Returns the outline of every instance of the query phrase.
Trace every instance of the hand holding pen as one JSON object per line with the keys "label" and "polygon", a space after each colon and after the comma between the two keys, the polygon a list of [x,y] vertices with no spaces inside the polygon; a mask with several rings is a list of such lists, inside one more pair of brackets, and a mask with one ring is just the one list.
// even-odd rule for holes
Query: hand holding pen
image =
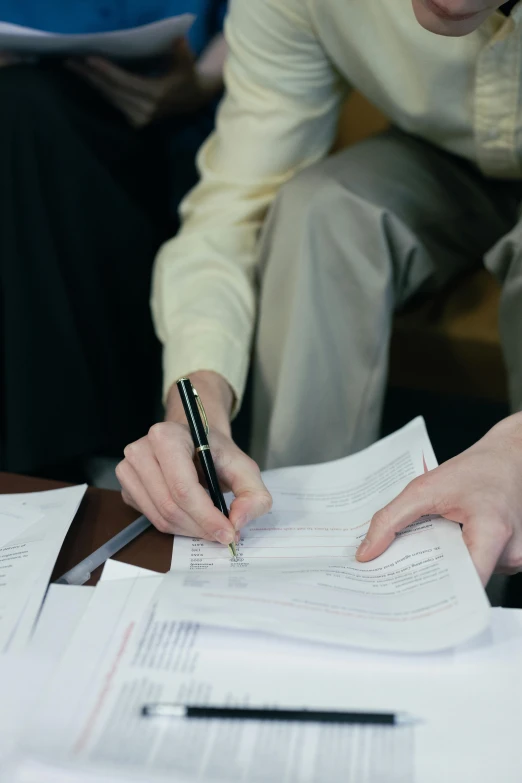
{"label": "hand holding pen", "polygon": [[[214,506],[229,520],[229,514],[227,506],[221,490],[208,440],[209,432],[209,426],[204,407],[195,388],[188,378],[182,378],[177,381],[178,389],[190,430],[197,458],[208,490]],[[237,556],[236,541],[231,541],[229,545],[232,556]]]}
{"label": "hand holding pen", "polygon": [[235,497],[230,506],[230,520],[215,507],[206,489],[204,477],[198,476],[198,461],[177,385],[173,384],[168,397],[167,421],[153,425],[146,436],[125,448],[125,458],[118,467],[117,474],[122,485],[124,501],[146,515],[159,531],[213,540],[227,546],[236,540],[237,533],[250,521],[268,512],[271,505],[271,497],[263,483],[258,466],[231,439],[229,418],[232,395],[226,382],[219,376],[210,372],[199,372],[190,377],[201,395],[210,423],[209,444],[215,465],[216,473],[223,491],[232,491]]}

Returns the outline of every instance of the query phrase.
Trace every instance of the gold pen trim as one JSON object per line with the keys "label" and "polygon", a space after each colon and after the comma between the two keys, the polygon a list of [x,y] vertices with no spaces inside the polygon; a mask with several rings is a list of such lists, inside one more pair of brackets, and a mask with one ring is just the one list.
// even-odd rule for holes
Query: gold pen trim
{"label": "gold pen trim", "polygon": [[209,424],[205,410],[203,404],[199,395],[195,387],[192,384],[192,390],[194,394],[199,411],[203,421],[205,431],[207,436],[209,435]]}
{"label": "gold pen trim", "polygon": [[197,448],[196,449],[196,453],[202,452],[205,451],[210,450],[210,446],[208,445],[204,445]]}

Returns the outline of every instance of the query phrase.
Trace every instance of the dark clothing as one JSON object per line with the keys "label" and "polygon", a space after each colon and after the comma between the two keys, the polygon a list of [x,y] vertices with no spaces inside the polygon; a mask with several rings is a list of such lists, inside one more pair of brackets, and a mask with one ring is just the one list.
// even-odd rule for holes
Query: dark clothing
{"label": "dark clothing", "polygon": [[125,444],[145,434],[154,418],[160,384],[160,354],[149,311],[149,293],[152,262],[159,245],[168,234],[166,145],[159,127],[138,132],[88,86],[62,68],[19,66],[0,69],[0,438],[0,465],[3,470],[47,474],[52,466],[97,454],[119,455]]}

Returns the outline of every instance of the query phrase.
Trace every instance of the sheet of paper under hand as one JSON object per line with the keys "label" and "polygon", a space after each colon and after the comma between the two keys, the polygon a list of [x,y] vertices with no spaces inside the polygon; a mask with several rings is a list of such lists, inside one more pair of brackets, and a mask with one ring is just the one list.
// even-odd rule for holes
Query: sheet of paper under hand
{"label": "sheet of paper under hand", "polygon": [[8,23],[0,22],[0,51],[33,56],[78,56],[97,55],[117,59],[149,58],[164,54],[171,48],[173,40],[186,35],[194,20],[194,16],[189,14],[169,18],[135,28],[102,33],[67,35],[49,33]]}
{"label": "sheet of paper under hand", "polygon": [[225,546],[195,539],[175,538],[171,571],[158,591],[157,617],[165,622],[181,620],[231,628],[239,628],[334,644],[407,652],[423,652],[452,647],[478,634],[489,624],[490,607],[462,538],[459,525],[439,518],[422,518],[398,535],[389,550],[373,562],[362,564],[355,560],[355,551],[365,535],[372,515],[401,491],[416,476],[436,467],[436,460],[422,419],[417,419],[400,431],[358,454],[332,463],[268,472],[264,478],[275,499],[272,513],[248,525],[242,534],[238,557],[231,560]]}

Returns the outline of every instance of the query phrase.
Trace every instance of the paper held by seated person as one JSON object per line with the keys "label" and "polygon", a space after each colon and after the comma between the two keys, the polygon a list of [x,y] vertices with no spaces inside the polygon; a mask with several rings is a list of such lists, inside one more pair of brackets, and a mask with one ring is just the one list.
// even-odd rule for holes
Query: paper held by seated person
{"label": "paper held by seated person", "polygon": [[193,23],[195,17],[189,13],[133,28],[107,32],[69,35],[46,32],[0,21],[0,51],[19,55],[60,57],[97,55],[117,59],[131,59],[156,57],[167,53],[171,48],[174,40],[185,36]]}
{"label": "paper held by seated person", "polygon": [[52,571],[63,541],[85,492],[86,485],[44,492],[0,496],[0,652],[17,651],[24,648],[29,639],[42,604]]}
{"label": "paper held by seated person", "polygon": [[158,591],[157,616],[166,622],[177,620],[256,631],[333,644],[403,652],[427,652],[452,647],[482,632],[489,623],[490,607],[457,524],[438,517],[423,517],[398,534],[390,548],[376,560],[363,564],[356,561],[354,553],[366,534],[372,515],[390,501],[417,476],[436,467],[437,462],[421,417],[397,432],[356,455],[321,465],[268,471],[263,477],[274,498],[273,511],[244,528],[237,558],[230,558],[227,548],[216,543],[181,537],[175,539],[171,572]]}

